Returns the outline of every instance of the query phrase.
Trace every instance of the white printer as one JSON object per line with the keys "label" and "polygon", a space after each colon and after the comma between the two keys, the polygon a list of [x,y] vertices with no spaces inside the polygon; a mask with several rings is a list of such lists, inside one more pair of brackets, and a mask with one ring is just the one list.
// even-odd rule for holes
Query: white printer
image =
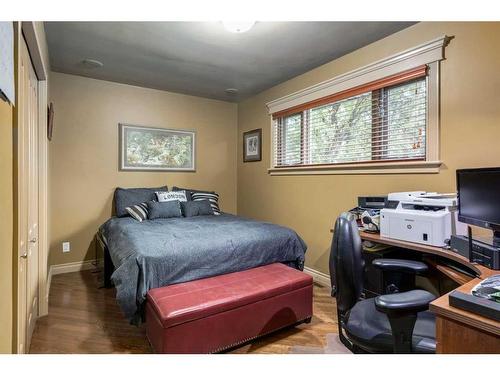
{"label": "white printer", "polygon": [[452,234],[466,234],[466,225],[462,223],[458,222],[457,201],[456,194],[447,194],[429,193],[422,191],[415,191],[411,192],[407,192],[389,193],[385,208],[380,211],[380,233],[381,237],[385,237],[443,247],[448,244]]}

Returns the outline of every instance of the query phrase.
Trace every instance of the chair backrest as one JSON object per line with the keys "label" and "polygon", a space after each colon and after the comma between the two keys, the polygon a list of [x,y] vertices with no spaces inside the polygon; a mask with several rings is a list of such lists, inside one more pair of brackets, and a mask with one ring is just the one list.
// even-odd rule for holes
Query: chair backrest
{"label": "chair backrest", "polygon": [[349,220],[347,215],[340,215],[336,222],[332,241],[329,264],[332,287],[335,287],[336,292],[337,308],[343,314],[350,310],[359,299],[363,289],[363,274],[364,262],[362,258],[362,244],[357,225],[354,219]]}

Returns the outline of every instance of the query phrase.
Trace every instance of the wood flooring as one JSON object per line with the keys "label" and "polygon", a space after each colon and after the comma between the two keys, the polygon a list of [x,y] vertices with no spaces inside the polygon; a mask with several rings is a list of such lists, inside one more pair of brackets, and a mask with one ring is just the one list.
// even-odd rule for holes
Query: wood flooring
{"label": "wood flooring", "polygon": [[[38,319],[31,342],[30,353],[151,353],[151,348],[145,334],[145,326],[137,327],[129,324],[122,314],[115,300],[115,290],[100,288],[102,273],[93,271],[83,271],[53,276],[50,289],[49,304],[49,315]],[[330,296],[328,288],[314,284],[314,315],[311,323],[285,329],[269,336],[259,339],[228,353],[288,353],[292,346],[301,346],[322,347],[326,346],[326,334],[337,332],[335,300]]]}

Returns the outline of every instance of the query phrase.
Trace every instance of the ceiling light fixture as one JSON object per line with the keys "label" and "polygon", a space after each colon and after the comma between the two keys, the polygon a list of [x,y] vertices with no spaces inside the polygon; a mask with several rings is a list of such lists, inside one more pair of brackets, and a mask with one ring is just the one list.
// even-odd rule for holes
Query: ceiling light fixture
{"label": "ceiling light fixture", "polygon": [[245,32],[249,30],[254,26],[255,22],[256,21],[248,21],[230,22],[222,21],[222,23],[225,29],[230,32],[237,33],[241,33]]}
{"label": "ceiling light fixture", "polygon": [[227,88],[225,91],[226,93],[230,95],[234,95],[238,93],[238,89],[234,88]]}
{"label": "ceiling light fixture", "polygon": [[82,64],[87,68],[91,68],[91,69],[103,67],[104,64],[100,61],[93,59],[85,58],[87,59],[82,60]]}

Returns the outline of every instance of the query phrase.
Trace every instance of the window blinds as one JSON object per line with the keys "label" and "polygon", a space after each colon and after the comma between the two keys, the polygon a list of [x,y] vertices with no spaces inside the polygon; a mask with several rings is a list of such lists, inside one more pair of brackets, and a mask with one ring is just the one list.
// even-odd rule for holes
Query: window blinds
{"label": "window blinds", "polygon": [[324,98],[273,114],[273,139],[274,167],[282,167],[333,164],[374,162],[402,160],[423,160],[426,155],[425,145],[427,108],[426,66],[417,68]]}

